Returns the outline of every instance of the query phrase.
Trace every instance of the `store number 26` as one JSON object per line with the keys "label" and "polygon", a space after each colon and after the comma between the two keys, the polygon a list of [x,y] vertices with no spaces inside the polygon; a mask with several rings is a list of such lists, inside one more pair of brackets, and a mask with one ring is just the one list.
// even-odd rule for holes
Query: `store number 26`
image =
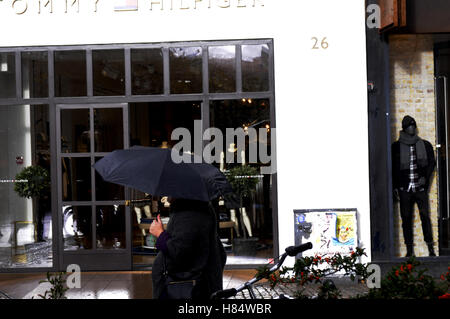
{"label": "store number 26", "polygon": [[316,50],[321,49],[327,49],[329,45],[327,41],[327,38],[325,37],[320,40],[320,39],[316,37],[312,37],[311,39],[314,43],[312,49]]}

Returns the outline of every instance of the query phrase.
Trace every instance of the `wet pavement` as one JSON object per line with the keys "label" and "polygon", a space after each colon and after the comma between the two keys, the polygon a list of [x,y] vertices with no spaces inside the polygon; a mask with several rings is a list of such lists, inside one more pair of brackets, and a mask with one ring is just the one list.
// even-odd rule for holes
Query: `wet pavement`
{"label": "wet pavement", "polygon": [[[127,272],[87,272],[81,274],[81,289],[72,288],[67,291],[66,295],[68,299],[152,299],[152,284],[150,271],[129,271]],[[28,299],[35,298],[40,299],[39,294],[43,295],[49,288],[48,283],[39,283],[46,278],[46,274],[0,274],[0,299]],[[286,285],[278,285],[275,289],[271,289],[267,282],[261,281],[254,286],[254,290],[255,294],[258,299],[269,299],[278,298],[281,294],[290,296],[294,296],[298,286],[292,284]],[[254,269],[243,269],[239,270],[225,270],[223,279],[224,285],[224,289],[235,288],[239,286],[254,276],[256,272]],[[363,284],[353,282],[348,279],[342,279],[336,278],[334,281],[337,287],[341,290],[342,298],[350,298],[367,291],[367,287]],[[313,298],[318,292],[318,285],[308,285],[302,294]],[[245,289],[232,299],[250,299],[249,293]]]}

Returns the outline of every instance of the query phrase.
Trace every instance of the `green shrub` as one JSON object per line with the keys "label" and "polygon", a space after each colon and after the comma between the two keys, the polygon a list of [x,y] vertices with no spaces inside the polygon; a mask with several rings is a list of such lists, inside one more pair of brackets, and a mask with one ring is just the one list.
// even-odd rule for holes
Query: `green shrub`
{"label": "green shrub", "polygon": [[50,179],[49,172],[41,166],[28,166],[15,176],[16,182],[14,188],[15,192],[21,197],[30,198],[37,197],[45,195],[49,192],[50,188]]}
{"label": "green shrub", "polygon": [[448,280],[437,281],[430,275],[426,274],[427,270],[426,268],[418,267],[422,264],[413,256],[405,262],[395,267],[394,266],[381,282],[381,287],[370,289],[369,293],[363,298],[376,299],[434,299],[438,298],[446,293],[449,287],[448,284]]}

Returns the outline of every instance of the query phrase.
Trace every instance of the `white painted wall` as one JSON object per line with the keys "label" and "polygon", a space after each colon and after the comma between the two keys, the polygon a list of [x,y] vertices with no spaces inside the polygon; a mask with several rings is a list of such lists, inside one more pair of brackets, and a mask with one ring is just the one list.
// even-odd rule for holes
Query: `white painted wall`
{"label": "white painted wall", "polygon": [[[194,0],[184,0],[183,5],[189,5],[191,9],[179,10],[180,0],[173,0],[175,8],[170,11],[170,0],[166,1],[163,11],[156,3],[150,11],[150,3],[159,1],[139,1],[139,10],[130,12],[113,12],[114,1],[99,1],[97,12],[93,12],[95,0],[80,0],[80,12],[76,13],[71,8],[66,15],[63,0],[53,0],[53,14],[43,7],[40,16],[36,8],[38,1],[28,0],[28,11],[21,15],[16,15],[11,7],[13,0],[0,1],[0,27],[2,31],[0,46],[16,46],[155,42],[202,40],[273,38],[275,51],[275,82],[278,166],[278,199],[280,250],[294,243],[294,224],[293,209],[328,208],[357,208],[360,215],[360,231],[362,244],[370,255],[370,226],[368,144],[365,33],[365,14],[364,1],[356,0],[339,1],[331,0],[270,0],[256,1],[253,8],[253,0],[231,0],[231,8],[219,8],[216,3],[227,3],[222,0],[211,0],[211,8],[207,8],[209,0],[197,1],[197,9],[193,9]],[[328,49],[312,50],[312,37],[322,38],[327,36]],[[247,8],[237,8],[237,4],[247,4]]]}

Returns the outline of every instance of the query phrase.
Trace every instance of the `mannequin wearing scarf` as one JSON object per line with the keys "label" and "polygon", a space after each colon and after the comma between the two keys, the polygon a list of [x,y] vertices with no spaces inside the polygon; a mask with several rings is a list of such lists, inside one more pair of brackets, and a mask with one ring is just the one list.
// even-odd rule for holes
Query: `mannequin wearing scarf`
{"label": "mannequin wearing scarf", "polygon": [[425,242],[427,243],[430,256],[435,256],[433,245],[433,240],[431,223],[429,215],[429,203],[428,192],[430,183],[430,179],[436,163],[433,148],[430,142],[422,139],[416,133],[417,126],[415,121],[412,117],[407,115],[402,119],[402,129],[399,140],[393,143],[392,150],[393,189],[400,199],[400,212],[402,219],[402,226],[405,243],[407,247],[407,257],[414,255],[413,246],[413,213],[414,203],[418,205]]}

